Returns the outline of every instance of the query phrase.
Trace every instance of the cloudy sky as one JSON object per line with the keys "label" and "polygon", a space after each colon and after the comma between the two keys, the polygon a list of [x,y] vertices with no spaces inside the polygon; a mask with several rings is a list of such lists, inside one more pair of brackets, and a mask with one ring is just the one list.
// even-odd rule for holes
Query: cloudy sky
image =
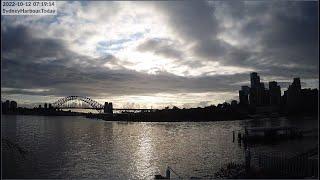
{"label": "cloudy sky", "polygon": [[58,14],[54,16],[2,16],[1,26],[2,42],[2,99],[16,100],[20,104],[32,106],[38,103],[53,102],[62,97],[73,95],[87,96],[100,102],[112,101],[115,107],[148,107],[159,108],[169,105],[176,105],[180,107],[194,107],[220,103],[237,98],[240,85],[249,85],[249,73],[255,71],[259,73],[263,81],[277,80],[285,90],[294,77],[300,77],[304,88],[318,88],[319,79],[318,26],[318,2],[314,1],[303,2],[293,1],[289,2],[281,1],[225,1],[206,1],[118,2],[93,2],[77,1],[65,2],[57,1]]}

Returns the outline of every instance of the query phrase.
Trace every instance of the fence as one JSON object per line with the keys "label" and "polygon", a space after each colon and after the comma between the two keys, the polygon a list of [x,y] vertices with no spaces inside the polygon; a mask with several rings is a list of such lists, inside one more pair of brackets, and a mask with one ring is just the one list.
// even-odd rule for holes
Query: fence
{"label": "fence", "polygon": [[252,160],[252,166],[256,166],[277,176],[288,177],[294,177],[298,178],[305,177],[318,177],[318,158],[309,158],[313,155],[317,154],[318,150],[319,149],[313,149],[307,152],[290,158],[282,156],[277,156],[262,154],[257,154]]}

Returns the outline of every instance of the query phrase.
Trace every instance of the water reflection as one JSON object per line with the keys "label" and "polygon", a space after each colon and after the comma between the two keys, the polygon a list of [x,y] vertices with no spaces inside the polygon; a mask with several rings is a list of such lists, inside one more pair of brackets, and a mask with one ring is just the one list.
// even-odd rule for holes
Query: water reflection
{"label": "water reflection", "polygon": [[[295,125],[306,128],[317,127],[317,121],[312,120],[306,121],[299,119],[289,121],[285,119],[265,119],[242,121],[204,122],[199,123],[193,122],[186,123],[182,122],[164,123],[131,123],[109,122],[87,119],[80,117],[49,117],[27,116],[4,116],[1,124],[4,136],[18,143],[30,151],[30,154],[26,160],[17,159],[17,164],[10,164],[10,159],[3,159],[3,164],[12,169],[4,168],[7,177],[20,178],[97,178],[120,179],[151,179],[156,174],[163,173],[168,165],[174,169],[181,176],[185,178],[195,177],[202,178],[211,178],[219,167],[229,162],[243,162],[243,148],[232,142],[232,131],[241,130],[245,127]],[[275,144],[271,146],[259,145],[252,147],[254,151],[284,151],[289,153],[303,150],[314,144],[318,139],[310,140],[292,141],[280,144]]]}

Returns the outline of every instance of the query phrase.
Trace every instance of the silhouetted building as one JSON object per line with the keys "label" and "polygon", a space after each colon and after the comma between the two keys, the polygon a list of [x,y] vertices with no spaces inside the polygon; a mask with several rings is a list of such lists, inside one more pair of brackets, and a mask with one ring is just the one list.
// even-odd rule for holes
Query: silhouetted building
{"label": "silhouetted building", "polygon": [[4,113],[9,111],[10,105],[10,101],[8,100],[4,101],[6,102],[2,102],[2,112],[4,112]]}
{"label": "silhouetted building", "polygon": [[17,103],[16,101],[12,101],[6,100],[5,102],[1,102],[1,107],[2,113],[15,112],[17,111]]}
{"label": "silhouetted building", "polygon": [[242,86],[240,91],[239,89],[239,101],[241,102],[238,102],[242,105],[248,105],[249,103],[249,98],[250,88],[247,86]]}
{"label": "silhouetted building", "polygon": [[288,86],[286,101],[286,106],[289,111],[294,111],[299,109],[299,105],[301,104],[301,89],[300,78],[294,78],[294,80],[292,84]]}
{"label": "silhouetted building", "polygon": [[42,107],[43,106],[39,105],[38,108],[41,109]]}
{"label": "silhouetted building", "polygon": [[266,94],[264,85],[265,84],[260,82],[260,78],[256,72],[254,72],[250,74],[251,86],[249,96],[249,101],[251,106],[259,106],[264,104],[266,100],[265,99]]}
{"label": "silhouetted building", "polygon": [[298,88],[296,89],[301,89],[301,87],[300,78],[294,78],[292,85],[292,86]]}
{"label": "silhouetted building", "polygon": [[262,98],[262,105],[269,105],[270,103],[270,91],[267,89],[263,89],[262,93],[263,91]]}
{"label": "silhouetted building", "polygon": [[47,103],[45,103],[44,106],[45,109],[49,108],[48,107]]}
{"label": "silhouetted building", "polygon": [[260,78],[256,72],[252,72],[250,75],[251,88],[254,88],[259,86],[260,84]]}
{"label": "silhouetted building", "polygon": [[276,81],[272,81],[270,82],[269,83],[269,97],[270,105],[277,106],[279,106],[281,102],[281,90],[280,86],[278,86]]}
{"label": "silhouetted building", "polygon": [[231,102],[231,106],[236,106],[238,104],[236,100],[232,100]]}
{"label": "silhouetted building", "polygon": [[17,108],[17,102],[15,101],[11,101],[10,104],[10,109],[11,111],[15,111]]}
{"label": "silhouetted building", "polygon": [[243,106],[249,104],[249,111],[257,113],[271,111],[269,112],[277,111],[286,112],[291,114],[294,113],[316,113],[318,106],[318,89],[301,89],[301,83],[298,77],[294,78],[292,83],[284,93],[281,97],[281,87],[274,81],[269,82],[269,89],[266,89],[264,83],[260,81],[260,76],[255,72],[250,73],[250,81],[251,87],[246,86],[242,86],[239,92],[239,104]]}
{"label": "silhouetted building", "polygon": [[52,109],[53,108],[51,102],[49,105],[49,109]]}
{"label": "silhouetted building", "polygon": [[305,112],[317,112],[318,108],[318,90],[316,89],[301,89],[301,102],[300,100],[301,106],[300,105],[302,111],[303,110]]}
{"label": "silhouetted building", "polygon": [[104,113],[111,113],[112,115],[113,111],[113,106],[111,102],[110,103],[106,102],[105,101],[104,108]]}

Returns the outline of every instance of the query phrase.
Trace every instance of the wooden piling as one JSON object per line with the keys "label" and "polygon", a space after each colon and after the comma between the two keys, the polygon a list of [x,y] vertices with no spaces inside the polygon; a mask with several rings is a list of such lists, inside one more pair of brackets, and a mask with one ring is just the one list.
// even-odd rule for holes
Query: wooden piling
{"label": "wooden piling", "polygon": [[235,140],[235,132],[233,130],[233,138],[232,142],[236,141]]}

